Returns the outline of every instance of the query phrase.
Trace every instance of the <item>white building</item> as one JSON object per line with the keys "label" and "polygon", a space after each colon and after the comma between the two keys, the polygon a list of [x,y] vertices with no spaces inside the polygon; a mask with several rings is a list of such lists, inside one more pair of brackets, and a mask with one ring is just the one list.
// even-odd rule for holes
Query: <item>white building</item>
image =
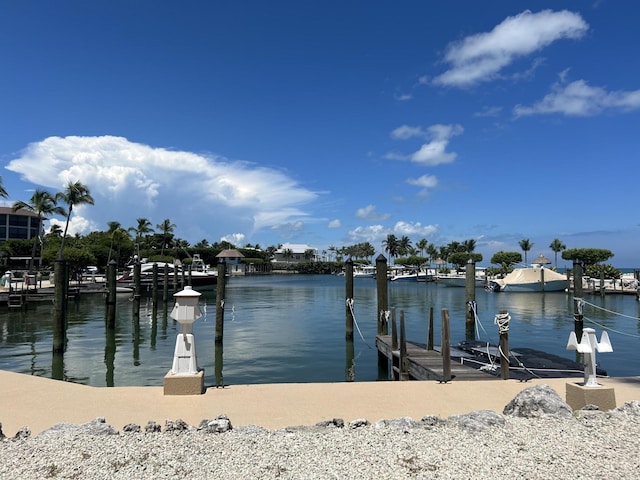
{"label": "white building", "polygon": [[274,257],[273,262],[296,263],[314,261],[318,261],[318,254],[317,249],[305,244],[297,244],[285,243],[274,252]]}

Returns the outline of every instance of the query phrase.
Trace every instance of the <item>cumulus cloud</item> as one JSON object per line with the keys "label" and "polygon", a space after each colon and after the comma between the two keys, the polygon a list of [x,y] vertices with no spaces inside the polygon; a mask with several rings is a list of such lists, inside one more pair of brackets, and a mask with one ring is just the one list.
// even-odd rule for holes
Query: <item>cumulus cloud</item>
{"label": "cumulus cloud", "polygon": [[60,192],[69,181],[79,180],[88,187],[95,200],[95,206],[74,207],[73,225],[78,225],[77,233],[86,233],[88,229],[105,228],[108,221],[119,221],[125,228],[135,225],[135,218],[147,218],[155,225],[167,217],[177,226],[175,234],[191,242],[206,238],[217,238],[225,232],[232,231],[247,235],[261,229],[299,221],[307,215],[305,208],[317,198],[318,194],[303,187],[282,172],[247,162],[231,161],[219,156],[169,150],[132,142],[122,137],[110,136],[88,137],[70,136],[66,137],[51,137],[31,144],[16,158],[9,162],[6,168],[21,175],[25,181]]}
{"label": "cumulus cloud", "polygon": [[376,207],[373,205],[368,205],[365,207],[361,208],[356,211],[356,216],[362,219],[366,220],[377,221],[386,220],[391,215],[387,214],[382,214],[376,211]]}
{"label": "cumulus cloud", "polygon": [[231,244],[240,246],[242,245],[245,238],[245,235],[241,233],[234,233],[226,235],[225,235],[220,238],[221,241],[223,241],[231,243]]}
{"label": "cumulus cloud", "polygon": [[412,222],[398,221],[392,228],[381,225],[361,226],[349,231],[347,235],[349,240],[353,242],[363,242],[367,241],[373,244],[378,244],[386,238],[388,234],[393,234],[399,237],[403,236],[407,236],[411,238],[433,236],[438,230],[438,225],[427,225],[423,226],[420,222]]}
{"label": "cumulus cloud", "polygon": [[508,17],[490,31],[469,36],[459,41],[451,43],[447,48],[444,60],[451,68],[433,79],[433,83],[444,86],[463,87],[471,86],[480,82],[492,80],[506,67],[519,58],[536,52],[559,40],[566,39],[579,39],[585,35],[589,27],[579,14],[565,10],[556,12],[549,10],[533,13],[528,10],[514,16]]}
{"label": "cumulus cloud", "polygon": [[391,137],[395,139],[406,140],[417,137],[429,140],[421,146],[419,150],[409,155],[401,155],[393,153],[387,154],[385,158],[392,159],[408,160],[426,166],[434,166],[453,162],[457,157],[457,153],[446,151],[451,138],[462,134],[464,130],[462,126],[455,124],[446,125],[442,124],[435,124],[425,129],[421,127],[404,125],[395,129],[391,133]]}
{"label": "cumulus cloud", "polygon": [[334,219],[328,223],[327,227],[331,229],[336,228],[340,228],[342,225],[341,221],[338,219]]}
{"label": "cumulus cloud", "polygon": [[429,190],[435,188],[438,184],[437,177],[430,175],[424,175],[415,179],[413,178],[407,179],[407,183],[411,185],[421,187],[420,193],[419,194],[424,196],[428,194]]}
{"label": "cumulus cloud", "polygon": [[[590,86],[585,80],[578,80],[567,84],[557,83],[552,86],[552,91],[541,100],[530,106],[517,105],[514,109],[514,116],[519,117],[540,114],[552,114],[557,113],[569,116],[593,116],[608,110],[619,111],[628,111],[640,109],[640,90],[626,91],[608,91],[604,88]],[[561,80],[565,77],[566,73],[562,73]]]}

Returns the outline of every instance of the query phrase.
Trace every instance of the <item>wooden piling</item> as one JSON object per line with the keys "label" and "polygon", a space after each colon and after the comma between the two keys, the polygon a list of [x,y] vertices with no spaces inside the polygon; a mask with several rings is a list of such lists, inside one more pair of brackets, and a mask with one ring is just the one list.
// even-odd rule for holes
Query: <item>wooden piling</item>
{"label": "wooden piling", "polygon": [[139,318],[140,308],[141,286],[141,265],[139,260],[136,260],[133,271],[134,275],[134,283],[133,306],[133,314],[134,318]]}
{"label": "wooden piling", "polygon": [[[387,320],[388,304],[388,292],[387,269],[387,260],[381,253],[376,259],[376,274],[377,296],[377,335],[388,335],[388,324]],[[378,350],[378,379],[388,379],[389,375],[388,366],[388,358]]]}
{"label": "wooden piling", "polygon": [[116,311],[116,269],[117,265],[115,260],[111,260],[107,267],[107,285],[106,308],[106,324],[108,329],[112,329],[115,328]]}
{"label": "wooden piling", "polygon": [[441,352],[443,364],[443,382],[445,383],[451,381],[451,368],[450,345],[450,326],[448,309],[444,308],[442,310],[442,333]]}
{"label": "wooden piling", "polygon": [[154,262],[152,266],[152,300],[153,308],[156,309],[158,301],[158,265]]}
{"label": "wooden piling", "polygon": [[466,302],[467,307],[466,310],[465,332],[466,340],[475,340],[475,314],[473,310],[469,308],[470,304],[476,300],[475,289],[475,280],[476,274],[475,263],[470,258],[466,264],[465,284]]}
{"label": "wooden piling", "polygon": [[429,320],[427,338],[427,350],[433,350],[434,348],[434,315],[433,306],[430,306],[429,311]]}
{"label": "wooden piling", "polygon": [[376,273],[377,295],[377,310],[378,314],[377,325],[378,326],[377,331],[379,335],[388,335],[388,323],[386,317],[388,310],[388,293],[387,270],[387,260],[383,255],[379,255],[376,259]]}
{"label": "wooden piling", "polygon": [[[510,376],[510,372],[509,367],[510,366],[509,357],[508,327],[504,328],[499,328],[499,336],[500,358],[501,378],[504,380],[508,380]],[[506,310],[499,313],[503,315],[507,314]]]}
{"label": "wooden piling", "polygon": [[219,262],[217,268],[217,278],[216,313],[215,336],[215,342],[222,342],[223,338],[224,320],[224,306],[225,284],[225,275],[226,271],[225,266],[226,266],[225,262]]}
{"label": "wooden piling", "polygon": [[346,313],[345,336],[347,341],[354,339],[354,328],[353,305],[354,292],[353,275],[353,263],[352,259],[348,259],[345,263],[345,297]]}
{"label": "wooden piling", "polygon": [[404,310],[400,310],[400,326],[399,359],[399,380],[402,381],[409,380],[408,368],[407,349],[407,343],[405,327],[405,323]]}
{"label": "wooden piling", "polygon": [[170,298],[169,297],[168,293],[169,287],[169,281],[170,277],[169,272],[169,268],[167,264],[165,262],[164,266],[163,279],[163,302],[166,306]]}
{"label": "wooden piling", "polygon": [[54,281],[55,285],[54,298],[53,344],[53,348],[54,358],[56,353],[60,353],[64,352],[66,340],[66,307],[67,303],[66,298],[66,261],[60,257],[55,261],[54,268]]}
{"label": "wooden piling", "polygon": [[573,293],[574,297],[583,298],[583,292],[582,269],[582,264],[575,259],[573,262]]}

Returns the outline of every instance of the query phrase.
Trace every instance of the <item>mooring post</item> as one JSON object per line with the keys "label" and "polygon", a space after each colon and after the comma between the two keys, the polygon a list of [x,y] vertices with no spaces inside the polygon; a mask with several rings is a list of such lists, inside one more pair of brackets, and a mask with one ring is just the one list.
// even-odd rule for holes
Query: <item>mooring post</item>
{"label": "mooring post", "polygon": [[400,369],[399,365],[398,352],[399,348],[398,345],[398,332],[396,318],[396,311],[393,307],[390,314],[391,332],[391,367],[392,365],[391,375],[393,380],[399,380],[399,375]]}
{"label": "mooring post", "polygon": [[408,372],[407,345],[405,326],[404,310],[400,310],[400,329],[399,370],[399,380],[403,381],[409,379]]}
{"label": "mooring post", "polygon": [[169,278],[170,278],[168,265],[165,262],[164,266],[163,279],[163,302],[165,305],[168,303],[169,297],[168,293],[169,287]]}
{"label": "mooring post", "polygon": [[215,336],[215,342],[223,342],[224,314],[224,305],[226,264],[222,261],[220,261],[217,266],[217,279],[216,302],[216,313]]}
{"label": "mooring post", "polygon": [[222,370],[223,362],[223,340],[224,318],[225,275],[226,273],[226,265],[224,261],[219,261],[217,267],[216,303],[215,341],[214,342],[215,347],[214,360],[214,367],[216,387],[224,387]]}
{"label": "mooring post", "polygon": [[582,298],[583,296],[582,265],[578,260],[573,260],[573,291],[574,297]]}
{"label": "mooring post", "polygon": [[[466,294],[466,305],[468,306],[475,303],[476,296],[475,293],[475,263],[470,258],[466,264],[465,286]],[[468,308],[466,310],[466,319],[465,326],[466,340],[475,340],[475,310]]]}
{"label": "mooring post", "polygon": [[381,253],[376,259],[376,273],[377,295],[377,310],[378,314],[377,325],[378,326],[377,331],[378,335],[388,335],[388,324],[387,320],[388,308],[388,293],[387,270],[387,260]]}
{"label": "mooring post", "polygon": [[496,319],[496,323],[498,324],[499,334],[500,361],[501,377],[504,380],[508,380],[510,376],[509,350],[508,337],[510,316],[507,311],[501,311]]}
{"label": "mooring post", "polygon": [[158,265],[154,262],[152,266],[152,300],[153,308],[156,309],[158,300]]}
{"label": "mooring post", "polygon": [[[377,298],[377,335],[388,335],[388,320],[387,322],[388,310],[387,260],[381,253],[376,259],[376,276]],[[386,356],[378,349],[378,379],[388,379],[389,375],[388,366],[389,362]]]}
{"label": "mooring post", "polygon": [[140,260],[136,257],[133,270],[134,274],[134,284],[133,307],[133,314],[134,318],[139,318],[140,307],[141,287],[141,267]]}
{"label": "mooring post", "polygon": [[55,285],[54,300],[55,298],[54,309],[53,336],[53,350],[54,354],[64,352],[66,340],[66,300],[66,262],[62,257],[58,257],[55,262],[54,267],[54,279]]}
{"label": "mooring post", "polygon": [[353,304],[354,293],[353,274],[353,262],[350,257],[345,263],[345,293],[346,315],[346,322],[345,337],[347,341],[353,341],[354,335],[354,327]]}
{"label": "mooring post", "polygon": [[449,382],[451,379],[451,368],[450,345],[450,335],[449,314],[448,309],[444,308],[442,310],[442,339],[441,352],[443,363],[443,371],[442,382]]}
{"label": "mooring post", "polygon": [[[600,294],[603,298],[605,295],[605,286],[604,269],[601,269],[600,274]],[[615,279],[613,279],[614,285],[614,291],[615,289]]]}
{"label": "mooring post", "polygon": [[116,310],[116,271],[117,265],[115,260],[111,260],[107,267],[107,282],[106,313],[106,320],[107,328],[111,329],[115,328]]}
{"label": "mooring post", "polygon": [[429,311],[429,320],[427,338],[427,350],[431,350],[432,351],[434,347],[434,315],[433,306],[430,306]]}

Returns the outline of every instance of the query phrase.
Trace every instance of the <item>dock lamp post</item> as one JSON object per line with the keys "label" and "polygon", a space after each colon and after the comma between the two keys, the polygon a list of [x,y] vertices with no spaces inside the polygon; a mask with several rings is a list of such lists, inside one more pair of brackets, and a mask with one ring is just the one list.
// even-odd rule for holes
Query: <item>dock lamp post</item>
{"label": "dock lamp post", "polygon": [[204,393],[204,370],[199,368],[197,362],[195,340],[193,333],[193,323],[203,315],[198,303],[200,293],[193,290],[191,286],[186,286],[183,290],[174,294],[175,304],[169,316],[180,324],[180,332],[177,336],[172,369],[164,376],[164,395],[195,395]]}

